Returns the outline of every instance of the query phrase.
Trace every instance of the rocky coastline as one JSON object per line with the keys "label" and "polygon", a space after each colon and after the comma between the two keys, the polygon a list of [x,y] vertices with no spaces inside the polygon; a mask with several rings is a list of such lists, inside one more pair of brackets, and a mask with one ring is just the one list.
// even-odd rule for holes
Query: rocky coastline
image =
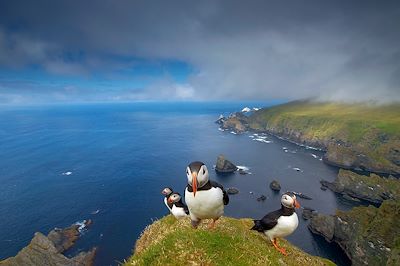
{"label": "rocky coastline", "polygon": [[[372,172],[378,174],[393,175],[400,176],[400,138],[399,133],[392,135],[380,131],[372,126],[360,135],[357,140],[345,134],[334,132],[330,136],[327,132],[323,137],[312,133],[311,130],[318,131],[325,130],[329,132],[330,128],[324,129],[325,125],[330,123],[329,118],[324,119],[322,124],[320,117],[307,116],[300,119],[283,114],[279,116],[287,108],[291,108],[298,103],[289,103],[289,104],[253,111],[250,113],[236,112],[229,115],[228,117],[220,116],[217,122],[222,130],[228,130],[237,134],[241,134],[249,131],[257,133],[266,133],[288,141],[293,142],[299,145],[321,150],[325,152],[323,159],[325,163],[342,168],[351,170]],[[356,124],[350,126],[345,130],[354,131],[354,127],[360,126]],[[304,122],[305,125],[300,125]]]}
{"label": "rocky coastline", "polygon": [[16,256],[8,258],[0,262],[0,266],[15,266],[22,265],[26,266],[49,265],[57,265],[74,266],[78,265],[83,266],[92,266],[96,252],[96,248],[93,248],[89,251],[80,253],[74,257],[69,258],[63,254],[72,247],[81,235],[81,229],[88,226],[93,222],[90,220],[86,220],[81,224],[76,223],[64,229],[56,228],[54,229],[46,236],[39,232],[35,233],[33,238],[30,243],[19,252]]}

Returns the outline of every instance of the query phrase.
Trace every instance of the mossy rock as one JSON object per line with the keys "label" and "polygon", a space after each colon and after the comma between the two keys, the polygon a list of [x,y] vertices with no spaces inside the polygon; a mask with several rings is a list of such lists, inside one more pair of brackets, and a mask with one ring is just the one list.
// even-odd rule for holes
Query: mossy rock
{"label": "mossy rock", "polygon": [[310,266],[315,265],[335,265],[331,261],[318,257],[309,255],[285,240],[280,240],[279,244],[287,250],[288,256],[281,255],[263,235],[255,231],[250,230],[252,223],[252,219],[238,219],[223,217],[218,221],[215,229],[209,230],[206,223],[201,224],[198,229],[193,229],[190,225],[189,219],[181,220],[177,220],[171,216],[166,216],[146,228],[138,240],[134,251],[134,255],[125,262],[125,265],[306,265]]}

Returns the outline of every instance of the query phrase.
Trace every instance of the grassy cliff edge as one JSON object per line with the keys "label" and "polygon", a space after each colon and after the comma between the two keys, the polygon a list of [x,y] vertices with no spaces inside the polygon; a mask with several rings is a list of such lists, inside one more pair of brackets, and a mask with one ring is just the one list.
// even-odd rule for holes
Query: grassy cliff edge
{"label": "grassy cliff edge", "polygon": [[262,109],[254,113],[247,121],[249,130],[264,131],[280,136],[293,141],[321,148],[327,151],[324,161],[346,168],[355,169],[359,168],[370,171],[379,173],[400,174],[400,104],[381,105],[361,104],[350,104],[326,102],[325,103],[306,101],[297,101]]}
{"label": "grassy cliff edge", "polygon": [[125,265],[310,265],[335,265],[330,261],[322,258],[309,255],[285,240],[280,240],[280,245],[286,249],[289,255],[285,257],[276,251],[266,238],[258,232],[250,230],[252,223],[252,219],[239,219],[223,217],[218,221],[217,226],[214,230],[207,229],[207,224],[203,223],[197,230],[191,228],[189,219],[177,220],[173,217],[169,215],[153,223],[146,228],[136,243],[134,254],[125,263]]}

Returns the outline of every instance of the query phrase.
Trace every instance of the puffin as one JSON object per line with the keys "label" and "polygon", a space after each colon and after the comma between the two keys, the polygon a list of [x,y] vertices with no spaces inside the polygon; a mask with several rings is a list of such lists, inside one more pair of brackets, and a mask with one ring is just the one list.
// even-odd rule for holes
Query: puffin
{"label": "puffin", "polygon": [[185,218],[188,217],[189,213],[188,207],[182,202],[181,194],[174,192],[168,198],[167,202],[171,209],[171,214],[177,219]]}
{"label": "puffin", "polygon": [[283,194],[281,198],[281,208],[275,211],[271,212],[267,214],[260,220],[253,220],[254,226],[250,229],[260,232],[264,233],[269,239],[277,250],[284,255],[287,255],[286,250],[278,246],[277,238],[282,238],[287,236],[293,233],[297,229],[299,221],[296,213],[294,208],[300,208],[300,205],[297,200],[295,194],[288,192]]}
{"label": "puffin", "polygon": [[202,219],[213,219],[209,226],[210,229],[214,228],[216,221],[224,214],[224,205],[229,204],[229,197],[223,186],[216,182],[209,179],[209,173],[207,167],[203,162],[196,161],[191,163],[186,167],[186,172],[188,183],[185,192],[185,200],[189,210],[192,226],[196,229]]}
{"label": "puffin", "polygon": [[161,193],[165,196],[164,201],[164,203],[171,213],[171,208],[168,203],[168,201],[167,201],[169,196],[173,193],[173,190],[171,188],[167,187],[165,187],[162,191]]}

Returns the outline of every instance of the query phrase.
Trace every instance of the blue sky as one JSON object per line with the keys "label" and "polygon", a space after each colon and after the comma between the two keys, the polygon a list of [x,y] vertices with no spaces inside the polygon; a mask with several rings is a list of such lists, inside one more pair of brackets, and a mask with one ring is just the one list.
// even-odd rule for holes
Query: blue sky
{"label": "blue sky", "polygon": [[112,1],[106,0],[81,2],[61,0],[45,0],[31,1],[0,1],[0,104],[22,104],[56,102],[171,101],[235,101],[312,98],[322,100],[391,102],[400,100],[400,33],[398,29],[400,14],[400,5],[398,1],[336,1],[299,0],[287,1],[267,1],[255,0],[248,3],[239,0],[169,1]]}

